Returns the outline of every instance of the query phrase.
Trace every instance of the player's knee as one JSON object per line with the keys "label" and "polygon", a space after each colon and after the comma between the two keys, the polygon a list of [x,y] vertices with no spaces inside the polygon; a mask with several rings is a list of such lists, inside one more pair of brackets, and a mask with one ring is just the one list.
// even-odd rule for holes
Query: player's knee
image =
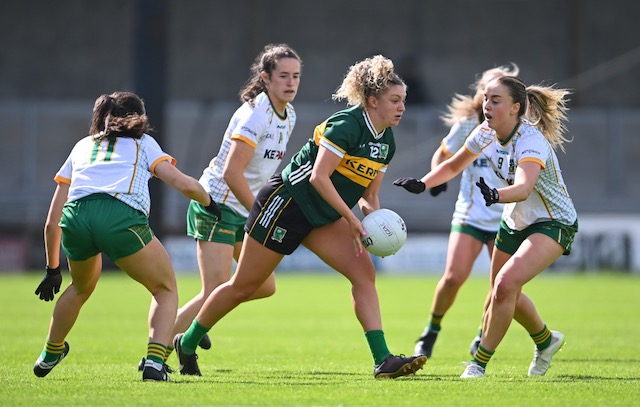
{"label": "player's knee", "polygon": [[259,292],[261,296],[260,297],[260,298],[264,298],[269,297],[275,294],[276,290],[276,288],[275,281],[269,280],[268,280],[260,287]]}
{"label": "player's knee", "polygon": [[496,302],[500,302],[511,299],[515,299],[517,295],[521,288],[511,279],[507,278],[499,278],[494,284],[492,299],[496,301]]}
{"label": "player's knee", "polygon": [[455,288],[455,289],[459,288],[463,285],[467,278],[467,274],[463,273],[455,272],[451,272],[446,274],[443,278],[443,283],[446,287],[451,288]]}
{"label": "player's knee", "polygon": [[86,302],[94,291],[96,286],[95,285],[87,286],[79,286],[73,283],[69,287],[65,292],[65,294],[67,290],[71,292],[76,301],[80,301],[82,303]]}

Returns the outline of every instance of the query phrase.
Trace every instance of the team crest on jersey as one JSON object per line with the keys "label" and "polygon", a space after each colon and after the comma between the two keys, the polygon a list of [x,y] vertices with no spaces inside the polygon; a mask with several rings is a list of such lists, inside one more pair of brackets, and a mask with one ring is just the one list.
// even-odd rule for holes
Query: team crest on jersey
{"label": "team crest on jersey", "polygon": [[271,239],[281,243],[287,232],[287,230],[278,226],[276,226],[276,227],[272,234]]}
{"label": "team crest on jersey", "polygon": [[370,142],[369,144],[370,150],[370,157],[374,159],[386,159],[388,155],[389,151],[389,145],[385,143],[374,143]]}

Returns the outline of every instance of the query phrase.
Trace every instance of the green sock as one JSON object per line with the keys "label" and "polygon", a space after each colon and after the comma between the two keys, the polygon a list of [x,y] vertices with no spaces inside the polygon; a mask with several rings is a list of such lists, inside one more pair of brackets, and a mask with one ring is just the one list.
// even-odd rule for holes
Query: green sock
{"label": "green sock", "polygon": [[545,325],[542,331],[530,335],[534,342],[538,350],[543,350],[549,346],[551,342],[551,333],[547,326]]}
{"label": "green sock", "polygon": [[172,346],[168,346],[166,349],[165,357],[164,360],[167,361],[174,349]]}
{"label": "green sock", "polygon": [[57,359],[64,350],[65,346],[64,345],[64,341],[60,343],[55,343],[47,339],[45,345],[41,354],[41,358],[46,362],[51,362]]}
{"label": "green sock", "polygon": [[198,323],[197,319],[194,319],[191,325],[188,329],[184,334],[180,343],[182,348],[182,351],[187,354],[193,354],[204,335],[208,333],[211,328],[205,327]]}
{"label": "green sock", "polygon": [[495,352],[496,351],[489,351],[481,346],[479,346],[478,350],[474,356],[473,355],[472,361],[484,368],[486,368],[486,366]]}
{"label": "green sock", "polygon": [[443,319],[444,315],[437,315],[433,313],[431,315],[431,320],[429,324],[428,330],[434,332],[439,332],[441,328],[441,320]]}
{"label": "green sock", "polygon": [[388,348],[385,340],[383,330],[372,330],[365,333],[366,338],[373,356],[375,365],[378,365],[384,361],[391,353]]}
{"label": "green sock", "polygon": [[148,344],[147,355],[146,359],[151,360],[159,364],[163,364],[165,360],[166,349],[167,349],[165,345],[155,342],[149,342]]}

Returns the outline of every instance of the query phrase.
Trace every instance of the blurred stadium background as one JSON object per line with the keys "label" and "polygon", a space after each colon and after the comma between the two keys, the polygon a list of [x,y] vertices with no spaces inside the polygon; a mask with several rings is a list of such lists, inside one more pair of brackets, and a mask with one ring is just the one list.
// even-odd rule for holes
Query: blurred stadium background
{"label": "blurred stadium background", "polygon": [[[410,242],[399,254],[380,263],[381,268],[442,271],[447,234],[457,191],[457,180],[452,181],[448,193],[436,197],[410,195],[390,184],[398,176],[421,176],[427,171],[431,155],[447,131],[438,118],[455,92],[467,94],[477,72],[510,62],[518,63],[525,83],[553,83],[573,90],[568,125],[573,142],[559,156],[565,180],[579,212],[581,230],[573,255],[559,261],[559,268],[582,270],[605,268],[640,272],[640,145],[637,134],[640,124],[640,3],[632,0],[452,0],[405,0],[394,2],[374,0],[327,0],[320,2],[285,0],[244,0],[229,2],[214,0],[58,0],[27,0],[0,5],[0,165],[2,171],[0,205],[0,270],[40,269],[44,263],[42,228],[55,185],[52,179],[75,142],[87,132],[93,103],[98,94],[131,89],[143,97],[158,139],[165,150],[177,158],[180,169],[197,178],[217,150],[227,122],[239,104],[237,94],[247,78],[252,60],[266,43],[287,42],[299,52],[304,62],[302,83],[294,104],[299,119],[288,148],[294,152],[311,134],[314,126],[343,105],[335,105],[330,98],[348,67],[358,60],[379,53],[392,58],[410,84],[407,113],[396,129],[398,152],[387,175],[381,197],[382,205],[401,213],[409,226]],[[194,244],[184,241],[186,199],[155,181],[152,186],[154,197],[151,222],[182,269],[194,266]],[[318,266],[302,254],[283,263],[283,268],[314,268]],[[413,100],[422,88],[423,98]]]}

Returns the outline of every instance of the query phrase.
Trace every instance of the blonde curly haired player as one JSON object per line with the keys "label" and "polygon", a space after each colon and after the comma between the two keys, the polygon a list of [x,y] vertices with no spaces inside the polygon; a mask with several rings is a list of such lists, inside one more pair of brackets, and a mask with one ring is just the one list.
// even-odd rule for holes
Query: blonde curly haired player
{"label": "blonde curly haired player", "polygon": [[425,364],[427,357],[394,355],[388,349],[382,328],[381,315],[375,281],[375,268],[361,241],[363,230],[359,219],[351,210],[357,204],[365,216],[380,207],[378,193],[386,170],[395,152],[393,127],[398,125],[405,110],[406,85],[395,72],[392,61],[379,54],[358,62],[349,69],[342,83],[332,97],[336,100],[346,100],[350,107],[335,113],[315,128],[313,136],[293,157],[282,173],[274,176],[258,194],[245,227],[246,234],[236,272],[229,282],[221,285],[211,294],[187,331],[176,336],[174,342],[183,374],[200,374],[195,350],[200,340],[225,315],[251,296],[272,274],[284,256],[293,252],[301,244],[347,278],[352,286],[352,300],[356,316],[362,327],[374,360],[374,378],[393,378],[414,373]]}

